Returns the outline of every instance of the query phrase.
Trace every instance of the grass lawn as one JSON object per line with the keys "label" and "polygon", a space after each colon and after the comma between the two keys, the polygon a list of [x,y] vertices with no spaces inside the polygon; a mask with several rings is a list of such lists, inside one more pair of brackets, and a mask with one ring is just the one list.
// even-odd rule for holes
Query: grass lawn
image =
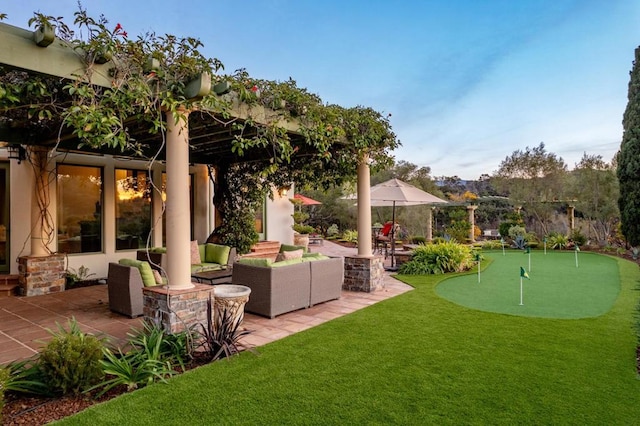
{"label": "grass lawn", "polygon": [[640,382],[636,373],[634,317],[640,273],[636,264],[615,258],[621,284],[618,295],[610,310],[602,316],[578,319],[557,319],[503,314],[468,308],[439,297],[435,291],[442,276],[403,277],[415,290],[298,334],[259,348],[260,356],[248,353],[194,370],[171,380],[169,385],[154,385],[94,407],[60,424],[141,425],[175,424],[506,424],[637,424],[640,414]]}

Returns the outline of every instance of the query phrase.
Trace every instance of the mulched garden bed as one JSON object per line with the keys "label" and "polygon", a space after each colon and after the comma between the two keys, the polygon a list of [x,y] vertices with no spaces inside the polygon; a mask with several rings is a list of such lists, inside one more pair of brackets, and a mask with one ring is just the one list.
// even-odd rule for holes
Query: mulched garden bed
{"label": "mulched garden bed", "polygon": [[[125,386],[112,389],[100,397],[95,397],[100,391],[74,396],[52,397],[26,396],[22,394],[6,394],[5,399],[5,404],[2,410],[2,425],[24,425],[35,426],[44,425],[54,421],[59,420],[77,413],[95,404],[109,400],[127,392]],[[209,360],[196,356],[185,368],[189,370],[208,364]]]}

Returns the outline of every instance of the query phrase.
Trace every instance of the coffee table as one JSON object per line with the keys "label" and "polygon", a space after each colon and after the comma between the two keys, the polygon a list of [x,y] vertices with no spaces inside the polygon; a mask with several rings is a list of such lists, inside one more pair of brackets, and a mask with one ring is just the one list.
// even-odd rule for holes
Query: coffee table
{"label": "coffee table", "polygon": [[191,277],[199,283],[204,283],[212,285],[221,284],[228,284],[232,283],[233,268],[226,268],[224,269],[198,272],[191,274]]}

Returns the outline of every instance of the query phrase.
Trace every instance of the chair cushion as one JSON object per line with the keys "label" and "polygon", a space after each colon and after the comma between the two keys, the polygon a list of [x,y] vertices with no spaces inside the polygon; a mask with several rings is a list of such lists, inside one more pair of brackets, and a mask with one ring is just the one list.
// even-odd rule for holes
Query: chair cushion
{"label": "chair cushion", "polygon": [[228,246],[209,243],[205,245],[205,256],[204,261],[208,263],[216,263],[222,265],[226,265],[228,261],[231,248]]}
{"label": "chair cushion", "polygon": [[209,271],[220,270],[224,268],[220,265],[218,264],[208,263],[201,263],[199,264],[195,264],[191,265],[191,271],[192,275],[193,273]]}
{"label": "chair cushion", "polygon": [[202,263],[202,258],[199,247],[197,241],[191,241],[190,248],[191,264],[198,264]]}
{"label": "chair cushion", "polygon": [[274,268],[283,267],[296,264],[302,263],[302,259],[301,257],[299,258],[285,260],[278,262],[271,263],[270,267]]}
{"label": "chair cushion", "polygon": [[272,263],[271,259],[267,258],[242,258],[237,260],[237,262],[242,264],[254,266],[265,267],[269,267]]}
{"label": "chair cushion", "polygon": [[309,262],[321,260],[330,259],[330,257],[328,256],[317,253],[313,253],[315,254],[312,256],[303,256],[302,261],[305,262]]}
{"label": "chair cushion", "polygon": [[144,287],[156,286],[156,280],[154,276],[153,271],[150,265],[147,261],[142,261],[134,259],[124,258],[119,260],[118,264],[125,266],[135,267],[139,270],[142,280]]}

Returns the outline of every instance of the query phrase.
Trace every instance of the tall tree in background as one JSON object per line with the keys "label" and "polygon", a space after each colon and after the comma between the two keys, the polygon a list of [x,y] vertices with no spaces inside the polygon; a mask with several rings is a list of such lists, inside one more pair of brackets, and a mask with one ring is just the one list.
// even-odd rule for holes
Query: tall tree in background
{"label": "tall tree in background", "polygon": [[628,88],[628,103],[623,118],[623,136],[620,151],[618,157],[618,164],[617,173],[620,189],[620,194],[618,202],[621,216],[621,231],[630,245],[635,246],[640,245],[640,71],[638,67],[640,63],[640,46],[635,51],[635,58],[630,76],[630,80]]}
{"label": "tall tree in background", "polygon": [[543,235],[548,233],[548,221],[555,208],[553,202],[563,198],[567,167],[562,158],[546,151],[544,143],[540,143],[537,147],[532,148],[526,147],[525,151],[519,150],[515,151],[502,162],[498,171],[494,173],[494,185],[502,195],[508,196],[513,203],[522,205],[526,213],[534,220],[532,224],[536,224],[538,228],[536,232]]}
{"label": "tall tree in background", "polygon": [[605,162],[600,155],[589,155],[585,153],[580,162],[576,164],[574,169],[570,174],[570,185],[571,197],[576,199],[575,207],[588,221],[587,237],[596,239],[600,245],[606,244],[608,236],[612,233],[613,227],[619,214],[616,201],[618,200],[618,182],[616,178],[614,166]]}

